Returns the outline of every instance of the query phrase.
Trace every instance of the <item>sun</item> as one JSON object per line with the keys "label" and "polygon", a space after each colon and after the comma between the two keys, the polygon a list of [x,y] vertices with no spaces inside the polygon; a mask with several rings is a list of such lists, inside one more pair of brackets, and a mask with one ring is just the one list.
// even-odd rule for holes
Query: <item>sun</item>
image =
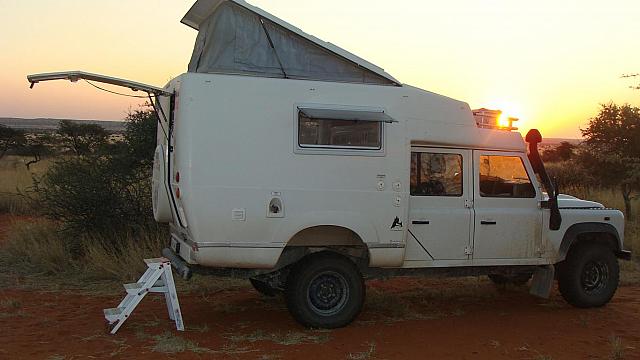
{"label": "sun", "polygon": [[513,126],[513,120],[509,120],[515,118],[504,112],[502,112],[498,118],[497,121],[497,125],[502,128],[509,128]]}

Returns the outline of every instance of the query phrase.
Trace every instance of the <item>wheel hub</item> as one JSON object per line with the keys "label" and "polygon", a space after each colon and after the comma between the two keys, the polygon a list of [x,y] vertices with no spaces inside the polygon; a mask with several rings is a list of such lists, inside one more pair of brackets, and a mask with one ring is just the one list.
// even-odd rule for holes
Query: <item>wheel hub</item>
{"label": "wheel hub", "polygon": [[327,271],[319,274],[311,280],[307,293],[307,300],[313,311],[319,314],[327,316],[335,314],[344,308],[349,298],[349,292],[346,279],[337,272]]}
{"label": "wheel hub", "polygon": [[599,261],[591,261],[585,265],[581,278],[581,283],[584,290],[588,293],[596,293],[602,290],[606,286],[609,276],[609,270],[607,264],[603,262]]}

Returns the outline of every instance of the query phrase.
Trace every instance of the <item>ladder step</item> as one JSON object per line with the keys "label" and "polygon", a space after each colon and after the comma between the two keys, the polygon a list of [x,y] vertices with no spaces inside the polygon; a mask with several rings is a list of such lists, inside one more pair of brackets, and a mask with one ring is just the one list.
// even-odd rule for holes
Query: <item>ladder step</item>
{"label": "ladder step", "polygon": [[106,320],[112,323],[119,318],[119,317],[122,313],[122,308],[108,308],[110,309],[105,309],[103,310]]}
{"label": "ladder step", "polygon": [[129,283],[127,284],[122,285],[127,292],[127,293],[132,295],[136,295],[144,288],[143,284],[137,283]]}
{"label": "ladder step", "polygon": [[[123,285],[128,294],[133,295],[138,295],[143,293],[145,289],[144,284],[138,283],[129,283]],[[166,292],[166,287],[165,289],[164,284],[160,279],[150,288],[145,288],[150,292],[158,293],[159,292]]]}
{"label": "ladder step", "polygon": [[166,258],[162,257],[158,258],[156,258],[144,259],[144,261],[149,267],[166,263],[170,263],[170,260]]}

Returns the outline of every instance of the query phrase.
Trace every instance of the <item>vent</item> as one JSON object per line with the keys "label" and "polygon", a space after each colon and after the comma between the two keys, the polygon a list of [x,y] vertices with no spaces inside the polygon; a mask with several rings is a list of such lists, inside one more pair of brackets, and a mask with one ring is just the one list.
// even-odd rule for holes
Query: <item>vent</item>
{"label": "vent", "polygon": [[233,209],[232,212],[232,221],[245,221],[246,219],[246,213],[245,209],[241,208],[243,209]]}

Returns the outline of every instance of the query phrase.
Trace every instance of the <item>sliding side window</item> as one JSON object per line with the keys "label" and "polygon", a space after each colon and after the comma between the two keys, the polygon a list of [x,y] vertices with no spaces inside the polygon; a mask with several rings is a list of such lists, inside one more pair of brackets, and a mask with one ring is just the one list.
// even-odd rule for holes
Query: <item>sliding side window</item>
{"label": "sliding side window", "polygon": [[299,108],[298,117],[298,146],[301,148],[363,150],[381,150],[383,146],[383,123],[395,121],[382,111],[371,111],[324,109]]}

